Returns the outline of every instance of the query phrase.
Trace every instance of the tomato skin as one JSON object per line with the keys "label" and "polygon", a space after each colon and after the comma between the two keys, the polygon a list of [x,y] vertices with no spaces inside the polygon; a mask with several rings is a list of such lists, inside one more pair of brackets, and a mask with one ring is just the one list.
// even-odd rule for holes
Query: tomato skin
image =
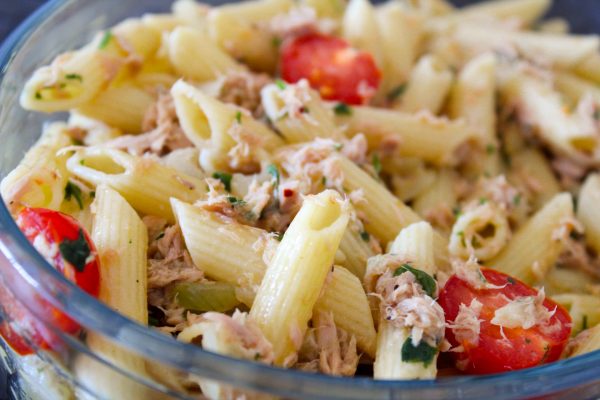
{"label": "tomato skin", "polygon": [[438,300],[445,312],[447,322],[451,323],[455,320],[461,304],[470,305],[472,300],[476,298],[483,305],[479,317],[481,321],[479,338],[476,344],[465,340],[458,342],[450,328],[446,328],[446,337],[453,346],[462,346],[464,351],[453,354],[460,369],[471,374],[484,374],[497,373],[528,368],[557,360],[565,347],[571,331],[571,319],[565,308],[546,298],[543,303],[544,307],[552,312],[556,307],[556,311],[550,319],[549,326],[556,326],[556,329],[544,329],[536,325],[528,329],[518,328],[503,328],[501,333],[500,327],[491,323],[495,310],[505,305],[508,301],[519,297],[536,296],[538,291],[515,279],[495,270],[482,268],[482,272],[488,283],[503,287],[499,289],[476,289],[455,275],[450,278],[440,293]]}
{"label": "tomato skin", "polygon": [[319,91],[322,98],[329,100],[335,100],[354,105],[365,104],[376,92],[381,79],[381,75],[371,54],[352,48],[349,43],[340,38],[316,33],[312,33],[294,38],[284,43],[281,50],[280,68],[281,76],[285,81],[294,83],[302,79],[307,79],[312,87]]}
{"label": "tomato skin", "polygon": [[[100,273],[97,252],[89,236],[72,217],[53,210],[38,208],[24,208],[17,217],[17,224],[27,238],[57,270],[92,296],[97,297],[99,292]],[[29,308],[37,310],[45,322],[35,316],[14,297],[8,288],[0,286],[0,298],[9,320],[14,322],[3,321],[0,327],[0,333],[18,354],[29,354],[33,352],[20,336],[24,335],[37,347],[45,349],[58,349],[63,343],[45,324],[52,326],[67,334],[77,334],[82,327],[39,295],[29,285],[23,284]],[[69,252],[76,255],[65,258],[63,251]],[[78,265],[74,265],[66,259],[78,260]],[[74,250],[83,250],[78,253]]]}

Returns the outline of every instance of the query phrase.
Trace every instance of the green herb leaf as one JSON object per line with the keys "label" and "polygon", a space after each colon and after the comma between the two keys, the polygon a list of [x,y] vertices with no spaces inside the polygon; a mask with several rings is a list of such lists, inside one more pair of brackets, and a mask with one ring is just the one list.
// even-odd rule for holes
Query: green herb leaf
{"label": "green herb leaf", "polygon": [[352,108],[348,105],[346,103],[340,102],[341,103],[337,103],[333,109],[336,115],[352,115]]}
{"label": "green herb leaf", "polygon": [[374,153],[372,157],[372,164],[378,176],[380,174],[382,170],[382,166],[381,161],[378,154],[376,153]]}
{"label": "green herb leaf", "polygon": [[360,236],[363,241],[368,242],[370,241],[370,234],[368,232],[364,231],[362,231],[361,233],[360,231]]}
{"label": "green herb leaf", "polygon": [[224,172],[220,172],[218,171],[213,173],[212,178],[220,180],[223,184],[224,186],[226,191],[230,192],[231,191],[231,187],[232,175],[228,173]]}
{"label": "green herb leaf", "polygon": [[406,263],[398,267],[394,272],[394,276],[398,276],[406,272],[411,272],[415,277],[417,281],[428,295],[433,298],[435,294],[437,284],[434,278],[425,272],[415,268]]}
{"label": "green herb leaf", "polygon": [[522,195],[520,193],[516,195],[515,195],[513,199],[513,203],[515,206],[519,206],[519,203],[520,205]]}
{"label": "green herb leaf", "polygon": [[243,206],[247,203],[245,201],[236,197],[232,196],[228,196],[227,199],[231,205],[232,204],[234,206]]}
{"label": "green herb leaf", "polygon": [[242,115],[241,111],[237,111],[235,117],[236,120],[238,124],[241,124],[242,120]]}
{"label": "green herb leaf", "polygon": [[388,101],[392,102],[402,95],[406,90],[407,86],[406,84],[402,84],[388,92],[387,97]]}
{"label": "green herb leaf", "polygon": [[507,283],[512,285],[516,284],[516,281],[511,277],[507,277]]}
{"label": "green herb leaf", "polygon": [[461,215],[461,208],[459,206],[455,206],[452,210],[454,217],[457,218]]}
{"label": "green herb leaf", "polygon": [[404,343],[401,350],[402,361],[407,362],[419,362],[423,363],[425,367],[429,366],[432,362],[438,352],[438,349],[429,345],[422,340],[417,347],[413,346],[411,337],[409,337]]}
{"label": "green herb leaf", "polygon": [[165,236],[165,232],[163,232],[165,231],[161,232],[156,236],[155,240],[157,240],[161,239]]}
{"label": "green herb leaf", "polygon": [[491,155],[492,153],[493,155],[496,149],[495,145],[491,144],[488,144],[486,147],[486,153]]}
{"label": "green herb leaf", "polygon": [[83,209],[82,191],[79,187],[70,181],[68,181],[65,187],[64,192],[64,198],[66,201],[70,201],[72,197],[75,198],[76,201],[81,209]]}
{"label": "green herb leaf", "polygon": [[278,187],[280,182],[280,174],[278,169],[276,165],[272,164],[270,164],[267,168],[267,173],[268,173],[272,176],[275,181],[275,187]]}
{"label": "green herb leaf", "polygon": [[284,233],[279,232],[275,232],[275,238],[276,240],[281,242],[284,236]]}
{"label": "green herb leaf", "polygon": [[584,330],[588,329],[588,317],[587,315],[583,315],[582,322],[582,330]]}
{"label": "green herb leaf", "polygon": [[276,79],[275,82],[276,86],[281,90],[283,90],[287,87],[286,83],[282,80],[280,79]]}
{"label": "green herb leaf", "polygon": [[482,198],[479,199],[479,205],[483,205],[487,203],[488,200],[487,199],[482,197]]}
{"label": "green herb leaf", "polygon": [[112,31],[108,30],[106,31],[105,31],[104,35],[101,40],[98,47],[99,49],[103,49],[106,48],[111,41],[113,37]]}
{"label": "green herb leaf", "polygon": [[82,76],[78,74],[74,73],[73,73],[65,75],[67,76],[64,77],[69,80],[77,80],[80,82],[84,81],[83,80]]}
{"label": "green herb leaf", "polygon": [[42,98],[42,96],[40,92],[38,91],[35,92],[35,97],[37,100],[41,100]]}
{"label": "green herb leaf", "polygon": [[343,147],[343,144],[341,143],[338,143],[334,144],[334,149],[337,151],[341,151]]}
{"label": "green herb leaf", "polygon": [[75,267],[76,271],[82,272],[84,271],[87,258],[91,255],[91,250],[85,238],[84,232],[81,228],[77,239],[73,240],[66,239],[58,245],[60,253],[65,260]]}
{"label": "green herb leaf", "polygon": [[278,48],[279,48],[282,42],[281,38],[280,38],[276,36],[272,38],[272,43],[273,47]]}

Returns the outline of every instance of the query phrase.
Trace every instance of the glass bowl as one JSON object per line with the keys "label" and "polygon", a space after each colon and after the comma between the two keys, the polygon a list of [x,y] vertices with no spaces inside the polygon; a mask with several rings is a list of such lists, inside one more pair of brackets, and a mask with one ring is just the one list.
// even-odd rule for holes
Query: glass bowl
{"label": "glass bowl", "polygon": [[[38,254],[17,228],[4,203],[0,201],[0,274],[2,290],[10,290],[22,305],[29,308],[37,296],[42,297],[80,323],[88,333],[103,337],[114,348],[119,346],[121,356],[112,359],[109,352],[99,354],[90,350],[83,339],[64,335],[48,323],[45,315],[32,307],[28,309],[63,340],[61,351],[51,354],[42,350],[25,358],[18,357],[6,347],[2,358],[6,366],[19,377],[19,387],[30,393],[32,398],[72,397],[116,399],[190,398],[182,393],[174,378],[181,373],[219,381],[236,388],[288,398],[321,399],[474,399],[553,398],[568,399],[597,398],[600,394],[600,351],[524,371],[481,377],[443,377],[433,381],[376,381],[364,377],[342,378],[292,371],[226,357],[204,351],[200,348],[180,343],[158,332],[131,321],[98,302],[67,281]],[[163,0],[51,0],[19,26],[0,49],[0,178],[6,175],[20,160],[39,135],[43,123],[49,119],[60,119],[61,115],[45,115],[23,111],[17,102],[22,85],[35,68],[48,62],[58,53],[81,45],[91,38],[94,32],[112,25],[127,17],[167,10],[171,2]],[[568,18],[577,32],[600,32],[600,11],[597,0],[557,0],[553,13]],[[52,378],[67,383],[61,392],[48,383]],[[131,367],[133,361],[143,364],[145,373]],[[265,398],[267,394],[257,394],[258,398]],[[119,392],[126,386],[129,392]],[[14,397],[25,395],[17,392]]]}

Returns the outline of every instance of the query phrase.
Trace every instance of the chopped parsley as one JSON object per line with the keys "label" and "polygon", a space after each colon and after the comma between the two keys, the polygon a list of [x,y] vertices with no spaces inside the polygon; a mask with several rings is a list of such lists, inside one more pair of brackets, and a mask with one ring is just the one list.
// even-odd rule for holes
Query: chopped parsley
{"label": "chopped parsley", "polygon": [[213,173],[212,177],[221,181],[223,184],[226,191],[230,192],[231,190],[232,175],[228,173],[224,172],[220,172],[218,171]]}
{"label": "chopped parsley", "polygon": [[496,150],[496,149],[495,145],[491,144],[488,144],[486,147],[486,153],[490,155],[493,154]]}
{"label": "chopped parsley", "polygon": [[337,143],[334,145],[334,149],[337,151],[341,151],[343,147],[343,144],[341,143]]}
{"label": "chopped parsley", "polygon": [[435,292],[437,284],[434,278],[425,272],[415,268],[406,263],[403,264],[394,271],[394,276],[398,276],[406,272],[411,272],[415,277],[417,281],[422,287],[425,292],[432,298],[435,296]]}
{"label": "chopped parsley", "polygon": [[105,31],[104,35],[101,40],[98,47],[99,49],[103,49],[106,48],[111,41],[113,37],[112,31],[108,30],[106,31]]}
{"label": "chopped parsley", "polygon": [[275,232],[275,238],[276,240],[281,242],[284,236],[284,233],[279,232]]}
{"label": "chopped parsley", "polygon": [[69,80],[78,80],[79,82],[83,82],[83,79],[81,75],[75,73],[71,73],[66,75],[65,78]]}
{"label": "chopped parsley", "polygon": [[237,111],[237,112],[235,116],[236,122],[239,124],[241,124],[242,120],[242,115],[241,111]]}
{"label": "chopped parsley", "polygon": [[283,90],[287,87],[286,83],[282,80],[280,79],[276,79],[275,82],[276,86],[281,90]]}
{"label": "chopped parsley", "polygon": [[364,231],[362,231],[361,233],[360,231],[360,236],[363,241],[368,242],[370,241],[370,234],[368,232]]}
{"label": "chopped parsley", "polygon": [[278,48],[279,48],[282,42],[281,38],[280,38],[276,36],[272,38],[272,43],[273,47]]}
{"label": "chopped parsley", "polygon": [[462,213],[461,208],[459,206],[455,206],[454,208],[453,206],[452,212],[455,218],[458,218]]}
{"label": "chopped parsley", "polygon": [[588,317],[587,315],[583,315],[582,322],[582,330],[584,330],[588,329]]}
{"label": "chopped parsley", "polygon": [[155,240],[157,240],[161,239],[165,236],[165,232],[163,232],[165,231],[161,232],[156,236]]}
{"label": "chopped parsley", "polygon": [[234,196],[227,196],[227,198],[228,202],[234,206],[243,206],[247,203],[245,201]]}
{"label": "chopped parsley", "polygon": [[90,256],[91,252],[90,248],[84,234],[83,229],[80,229],[77,239],[74,240],[66,239],[59,244],[59,251],[63,258],[72,265],[79,272],[83,272],[85,268],[87,258]]}
{"label": "chopped parsley", "polygon": [[600,120],[600,109],[596,109],[593,114],[593,118],[596,120]]}
{"label": "chopped parsley", "polygon": [[42,98],[42,96],[40,92],[38,91],[35,92],[35,97],[37,100],[41,100]]}
{"label": "chopped parsley", "polygon": [[412,339],[410,336],[404,343],[401,350],[402,361],[409,362],[421,362],[426,367],[430,365],[434,359],[438,351],[437,347],[433,347],[422,341],[415,347],[412,343]]}
{"label": "chopped parsley", "polygon": [[464,247],[466,247],[466,243],[464,235],[464,233],[463,231],[459,231],[458,233],[457,231],[457,237],[458,235],[461,239],[461,245]]}
{"label": "chopped parsley", "polygon": [[406,84],[401,84],[390,91],[387,95],[387,99],[391,102],[395,100],[399,97],[403,95],[403,94],[406,90],[407,86]]}
{"label": "chopped parsley", "polygon": [[272,164],[270,164],[267,168],[267,173],[268,173],[272,176],[275,181],[275,187],[278,187],[280,182],[280,174],[278,169],[276,165]]}
{"label": "chopped parsley", "polygon": [[507,277],[507,283],[512,285],[516,284],[516,281],[511,277]]}
{"label": "chopped parsley", "polygon": [[378,154],[376,153],[374,153],[372,157],[372,164],[377,175],[379,175],[380,174],[382,170],[382,166],[381,161]]}
{"label": "chopped parsley", "polygon": [[340,102],[341,103],[337,103],[333,109],[336,115],[352,115],[352,108],[348,105],[346,103]]}
{"label": "chopped parsley", "polygon": [[519,205],[521,201],[521,197],[522,197],[520,193],[516,195],[513,198],[513,203],[515,206],[519,206]]}
{"label": "chopped parsley", "polygon": [[487,199],[482,197],[482,198],[479,199],[479,205],[483,205],[487,203],[488,200]]}
{"label": "chopped parsley", "polygon": [[83,207],[82,192],[79,187],[70,181],[68,181],[65,187],[64,192],[64,198],[66,201],[70,201],[72,197],[73,198],[75,199],[81,210]]}
{"label": "chopped parsley", "polygon": [[96,193],[95,191],[91,191],[89,194],[91,198],[95,198]]}
{"label": "chopped parsley", "polygon": [[323,186],[327,186],[327,178],[324,176],[322,176],[321,182]]}

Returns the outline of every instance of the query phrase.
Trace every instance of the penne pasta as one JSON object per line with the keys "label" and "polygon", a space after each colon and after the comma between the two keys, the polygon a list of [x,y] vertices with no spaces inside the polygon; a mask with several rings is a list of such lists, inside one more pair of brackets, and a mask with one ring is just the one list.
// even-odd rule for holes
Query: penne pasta
{"label": "penne pasta", "polygon": [[405,90],[394,104],[394,108],[403,112],[412,113],[425,110],[430,112],[434,115],[438,114],[442,108],[451,88],[453,80],[453,75],[450,69],[436,56],[426,55],[419,60],[412,71]]}
{"label": "penne pasta", "polygon": [[389,110],[363,106],[353,107],[351,116],[340,117],[338,122],[347,124],[347,131],[350,135],[361,132],[365,134],[371,149],[385,146],[403,156],[420,158],[436,165],[452,165],[457,162],[455,152],[460,145],[474,139],[477,135],[476,131],[468,127],[464,121],[451,121],[445,118],[437,118],[426,112],[411,114]]}
{"label": "penne pasta", "polygon": [[207,192],[206,184],[200,179],[183,174],[176,170],[166,167],[151,159],[132,156],[119,150],[97,147],[89,147],[78,151],[67,160],[67,169],[75,176],[82,180],[97,186],[102,184],[106,184],[118,192],[138,211],[144,214],[160,216],[172,221],[173,215],[169,202],[170,196],[192,202],[205,197]]}
{"label": "penne pasta", "polygon": [[201,82],[215,79],[220,75],[232,71],[241,71],[245,69],[231,57],[218,47],[208,36],[208,35],[200,30],[189,27],[181,26],[176,28],[169,34],[168,45],[168,53],[169,59],[177,74],[191,80]]}
{"label": "penne pasta", "polygon": [[294,362],[300,349],[313,309],[328,273],[331,269],[335,253],[348,223],[349,217],[347,206],[343,202],[340,195],[333,191],[325,191],[318,195],[307,197],[304,201],[301,209],[286,232],[269,265],[250,311],[250,318],[256,323],[273,346],[276,365],[288,365]]}
{"label": "penne pasta", "polygon": [[67,154],[57,155],[60,150],[72,144],[72,140],[67,133],[67,126],[62,123],[53,123],[45,127],[41,137],[25,155],[23,159],[16,168],[9,173],[0,183],[0,191],[2,198],[11,212],[15,213],[23,207],[40,207],[58,210],[64,198],[64,192],[68,177],[68,173],[65,168],[65,162],[68,156]]}
{"label": "penne pasta", "polygon": [[561,193],[552,198],[544,207],[535,214],[522,227],[517,230],[508,244],[499,254],[488,262],[488,266],[515,277],[529,284],[533,284],[542,280],[549,269],[555,262],[564,245],[563,235],[568,235],[572,227],[570,222],[573,217],[573,203],[570,193]]}
{"label": "penne pasta", "polygon": [[[294,84],[270,84],[264,87],[261,92],[262,103],[265,113],[274,126],[281,134],[288,143],[306,142],[318,138],[330,138],[338,140],[343,138],[341,129],[336,126],[332,109],[322,101],[318,93],[310,88],[306,79]],[[290,104],[290,98],[296,99],[299,104]]]}
{"label": "penne pasta", "polygon": [[600,201],[600,175],[596,174],[592,174],[587,177],[580,191],[577,206],[577,218],[583,225],[585,229],[585,239],[587,244],[598,254],[600,254],[600,214],[598,211],[598,205]]}
{"label": "penne pasta", "polygon": [[207,95],[183,81],[179,81],[173,87],[171,91],[174,101],[176,112],[184,133],[188,138],[200,151],[200,164],[206,171],[211,172],[218,170],[239,169],[243,170],[255,169],[261,158],[265,158],[264,152],[272,150],[284,143],[279,136],[265,125],[257,121],[248,113],[228,104],[223,103]]}

